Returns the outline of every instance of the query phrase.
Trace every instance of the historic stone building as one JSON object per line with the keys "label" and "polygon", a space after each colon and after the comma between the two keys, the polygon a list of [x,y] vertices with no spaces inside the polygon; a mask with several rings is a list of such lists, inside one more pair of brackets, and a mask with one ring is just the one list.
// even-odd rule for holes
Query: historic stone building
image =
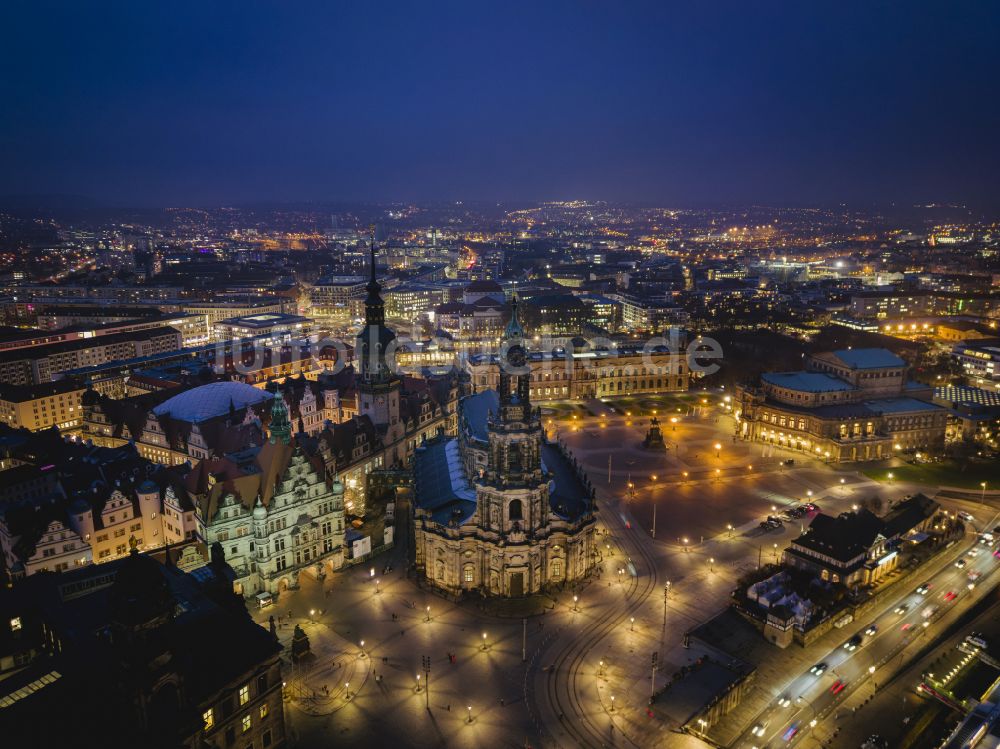
{"label": "historic stone building", "polygon": [[512,317],[504,333],[497,390],[488,390],[464,398],[459,405],[459,437],[439,438],[418,447],[414,470],[413,524],[416,566],[431,584],[452,594],[475,590],[491,596],[514,597],[535,593],[547,586],[580,580],[594,567],[596,555],[594,538],[596,520],[592,486],[562,447],[546,442],[538,408],[531,405],[528,354],[514,299]]}
{"label": "historic stone building", "polygon": [[244,466],[229,458],[201,461],[185,478],[186,488],[196,500],[199,523],[204,540],[209,545],[219,542],[237,576],[234,582],[236,590],[246,596],[264,593],[275,593],[297,586],[301,572],[316,576],[339,569],[343,563],[344,529],[344,487],[335,475],[328,481],[322,459],[306,454],[292,433],[284,399],[279,395],[272,400],[269,439]]}
{"label": "historic stone building", "polygon": [[[685,391],[689,388],[690,374],[685,350],[682,346],[674,350],[665,345],[644,348],[640,346],[593,347],[582,337],[570,339],[569,346],[546,352],[528,352],[527,359],[530,372],[529,396],[536,402],[570,399],[610,398],[640,394]],[[472,382],[478,388],[496,388],[500,382],[496,355],[476,354],[466,360],[466,369]]]}
{"label": "historic stone building", "polygon": [[736,435],[743,439],[766,442],[790,449],[799,450],[832,462],[877,460],[890,457],[896,451],[937,451],[942,449],[949,411],[930,402],[933,394],[932,388],[907,380],[908,365],[901,359],[886,349],[848,349],[813,355],[807,359],[805,371],[764,373],[757,384],[737,388]]}

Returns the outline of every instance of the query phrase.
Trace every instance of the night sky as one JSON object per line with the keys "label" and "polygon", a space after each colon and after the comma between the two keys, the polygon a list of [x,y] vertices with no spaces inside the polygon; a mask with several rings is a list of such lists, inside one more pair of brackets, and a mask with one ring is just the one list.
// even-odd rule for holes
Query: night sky
{"label": "night sky", "polygon": [[880,201],[1000,204],[1000,2],[719,2],[705,1],[435,2],[187,2],[55,3],[9,0],[0,11],[0,194],[77,194],[129,205],[211,205],[263,200],[533,200],[583,198],[679,205],[742,203],[798,205]]}

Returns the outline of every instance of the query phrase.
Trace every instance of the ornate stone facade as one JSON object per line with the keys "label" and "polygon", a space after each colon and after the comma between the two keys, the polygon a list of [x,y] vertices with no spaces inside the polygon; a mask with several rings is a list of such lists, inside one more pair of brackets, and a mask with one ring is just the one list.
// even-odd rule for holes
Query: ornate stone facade
{"label": "ornate stone facade", "polygon": [[516,597],[536,593],[545,587],[581,579],[594,567],[596,554],[594,538],[596,523],[592,486],[565,451],[545,440],[538,409],[532,406],[529,395],[530,371],[515,299],[501,349],[499,391],[489,390],[464,398],[459,405],[460,435],[455,439],[438,439],[419,447],[415,461],[413,521],[416,566],[431,584],[454,595],[468,590],[499,597]]}

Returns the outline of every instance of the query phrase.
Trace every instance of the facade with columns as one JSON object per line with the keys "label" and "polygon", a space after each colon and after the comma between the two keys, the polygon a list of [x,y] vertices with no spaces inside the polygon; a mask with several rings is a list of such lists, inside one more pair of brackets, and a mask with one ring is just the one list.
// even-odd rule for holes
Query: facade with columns
{"label": "facade with columns", "polygon": [[451,595],[473,592],[500,597],[520,597],[585,578],[597,562],[594,490],[573,459],[559,446],[546,441],[538,407],[531,406],[530,366],[514,299],[512,317],[504,333],[497,390],[488,390],[463,398],[459,404],[459,435],[453,439],[440,438],[418,448],[414,468],[413,531],[417,569],[431,585]]}

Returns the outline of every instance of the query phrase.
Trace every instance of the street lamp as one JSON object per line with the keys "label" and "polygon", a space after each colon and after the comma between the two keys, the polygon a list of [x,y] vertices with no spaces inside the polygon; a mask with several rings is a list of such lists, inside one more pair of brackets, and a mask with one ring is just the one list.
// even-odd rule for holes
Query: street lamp
{"label": "street lamp", "polygon": [[682,539],[684,547],[684,551],[687,552],[688,550],[689,539],[686,536]]}
{"label": "street lamp", "polygon": [[471,712],[472,708],[471,705],[467,707],[467,723],[472,724],[473,720]]}
{"label": "street lamp", "polygon": [[734,537],[733,536],[734,528],[732,524],[728,522],[727,526],[727,530],[730,538]]}
{"label": "street lamp", "polygon": [[630,631],[634,631],[634,627],[635,617],[633,616],[631,617],[630,618]]}
{"label": "street lamp", "polygon": [[714,557],[710,557],[710,571],[713,572],[714,572]]}
{"label": "street lamp", "polygon": [[416,686],[415,690],[418,694],[422,691],[421,686],[421,681],[420,683],[421,675],[417,673],[416,678]]}
{"label": "street lamp", "polygon": [[487,637],[487,633],[483,631],[482,636],[483,643],[482,646],[482,650],[485,651],[488,649]]}
{"label": "street lamp", "polygon": [[891,472],[890,471],[887,475],[888,479],[891,482],[893,480],[894,476],[895,475]]}
{"label": "street lamp", "polygon": [[610,712],[614,713],[615,707],[615,696],[611,694],[610,699],[611,703],[611,707]]}
{"label": "street lamp", "polygon": [[366,655],[364,647],[365,645],[365,640],[361,638],[360,643],[361,656],[363,659]]}
{"label": "street lamp", "polygon": [[573,606],[573,610],[574,612],[578,611],[578,595],[574,594],[573,599],[574,604]]}
{"label": "street lamp", "polygon": [[716,454],[717,458],[721,457],[721,447],[722,447],[720,443],[715,443],[714,448],[716,450]]}
{"label": "street lamp", "polygon": [[376,592],[377,594],[380,593],[380,579],[376,579]]}
{"label": "street lamp", "polygon": [[604,663],[603,659],[599,661],[599,676],[602,677],[604,676]]}
{"label": "street lamp", "polygon": [[349,682],[345,682],[345,700],[349,700],[351,696],[350,694],[349,687]]}
{"label": "street lamp", "polygon": [[981,504],[985,504],[985,493],[987,486],[987,482],[983,481],[980,485],[982,489],[981,496]]}
{"label": "street lamp", "polygon": [[426,612],[425,621],[428,622],[430,621],[430,607],[428,604],[425,609]]}

